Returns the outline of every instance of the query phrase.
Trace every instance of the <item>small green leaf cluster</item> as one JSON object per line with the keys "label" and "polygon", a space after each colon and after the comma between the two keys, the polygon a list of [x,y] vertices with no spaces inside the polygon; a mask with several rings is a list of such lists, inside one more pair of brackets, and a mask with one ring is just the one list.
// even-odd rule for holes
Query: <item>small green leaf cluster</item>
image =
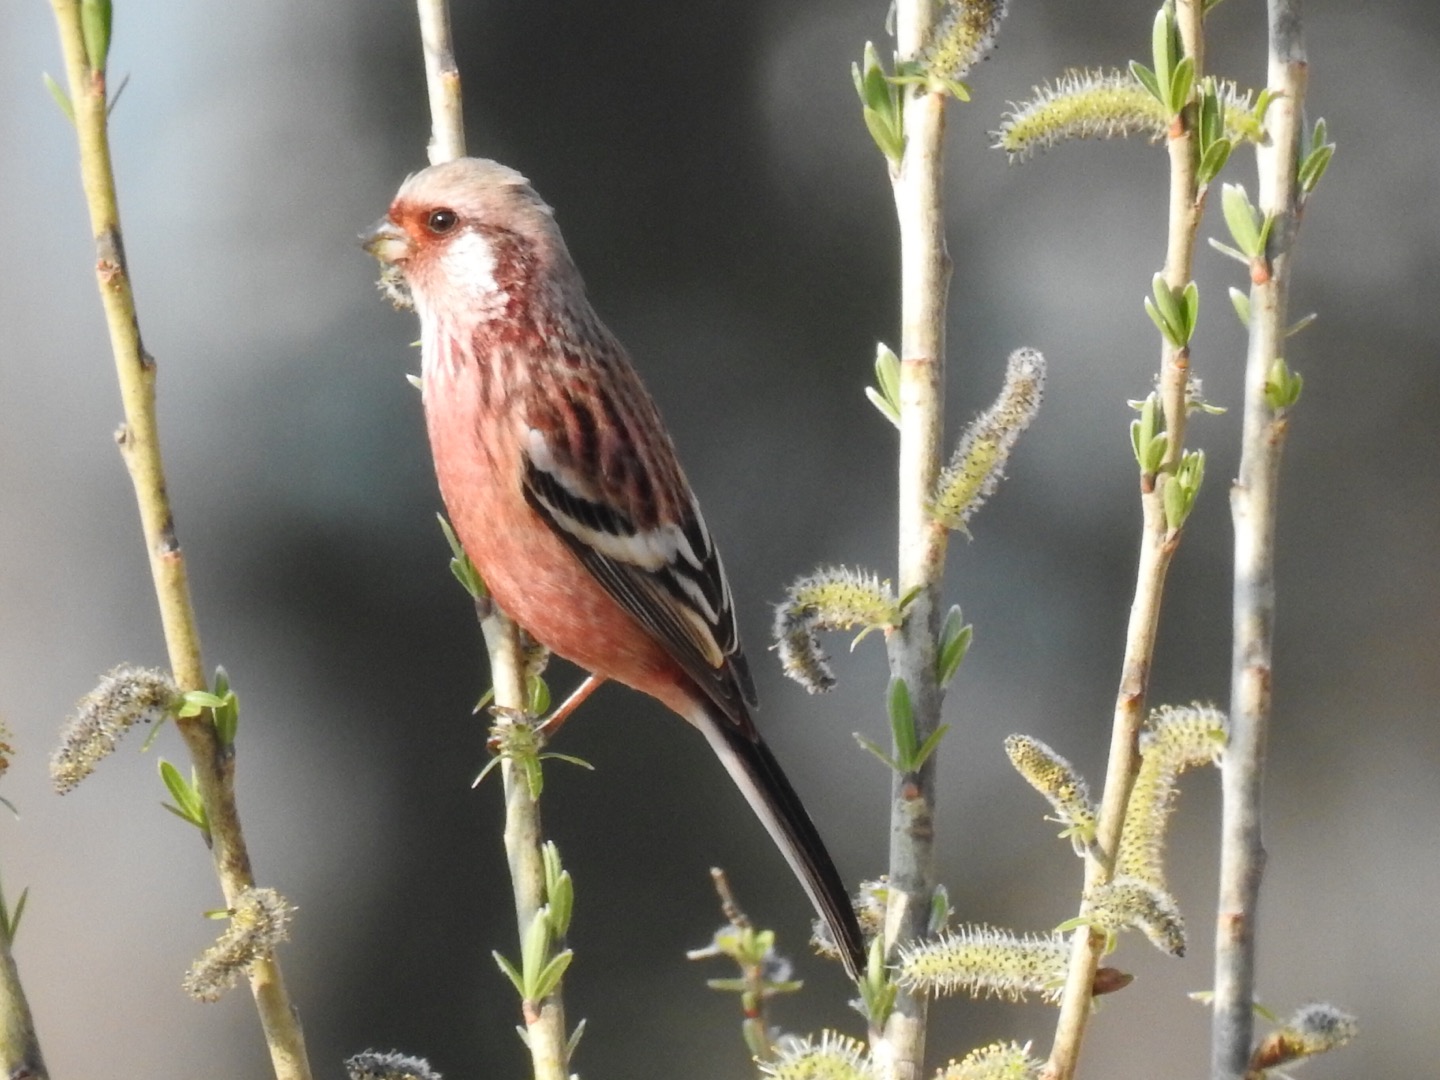
{"label": "small green leaf cluster", "polygon": [[545,877],[546,903],[537,910],[523,936],[521,944],[521,962],[518,968],[498,951],[492,953],[496,963],[513,984],[528,1013],[537,1011],[541,1002],[555,992],[573,959],[573,952],[567,948],[555,951],[553,947],[567,934],[574,902],[573,883],[568,872],[563,869],[558,850],[552,842],[546,842],[542,848]]}
{"label": "small green leaf cluster", "polygon": [[862,64],[852,64],[852,76],[857,94],[862,102],[862,115],[866,126],[877,146],[885,156],[893,169],[898,167],[904,153],[905,141],[900,87],[889,77],[879,59],[873,43],[866,42]]}
{"label": "small green leaf cluster", "polygon": [[1243,184],[1225,184],[1222,188],[1222,213],[1234,243],[1233,247],[1211,239],[1211,247],[1249,267],[1264,260],[1267,242],[1274,222],[1272,215],[1263,215],[1250,199]]}
{"label": "small green leaf cluster", "polygon": [[891,680],[887,697],[887,708],[896,754],[893,758],[874,742],[858,734],[854,737],[866,749],[894,771],[904,776],[916,774],[937,748],[950,726],[942,723],[921,743],[918,739],[910,693],[905,680],[896,677]]}
{"label": "small green leaf cluster", "polygon": [[158,762],[158,769],[164,785],[174,802],[162,805],[166,810],[200,830],[208,847],[211,841],[211,833],[207,810],[198,788],[195,771],[192,766],[190,779],[184,778],[176,767],[162,757]]}
{"label": "small green leaf cluster", "polygon": [[1278,357],[1273,361],[1267,376],[1265,395],[1268,405],[1277,412],[1288,409],[1298,401],[1303,388],[1303,378],[1300,373],[1291,371],[1283,357]]}
{"label": "small green leaf cluster", "polygon": [[218,741],[222,749],[228,751],[233,747],[238,727],[239,714],[238,699],[229,682],[226,669],[217,666],[210,691],[195,690],[186,692],[183,696],[183,703],[176,714],[179,719],[186,719],[196,717],[209,710]]}
{"label": "small green leaf cluster", "polygon": [[1153,302],[1149,297],[1144,300],[1144,306],[1147,313],[1166,340],[1177,349],[1187,349],[1198,321],[1198,287],[1193,280],[1178,289],[1170,288],[1162,274],[1156,273],[1152,279]]}
{"label": "small green leaf cluster", "polygon": [[1185,55],[1172,3],[1167,2],[1157,13],[1152,29],[1152,45],[1153,69],[1133,60],[1130,65],[1130,72],[1161,106],[1168,117],[1177,116],[1189,102],[1195,74],[1193,58]]}
{"label": "small green leaf cluster", "polygon": [[[490,730],[488,745],[494,755],[473,781],[472,786],[478,786],[490,772],[506,760],[511,760],[523,775],[531,798],[537,801],[543,792],[544,785],[542,763],[546,760],[560,760],[590,770],[594,767],[577,756],[542,750],[545,744],[542,726],[533,713],[496,707],[491,710],[496,719]],[[532,692],[532,700],[535,700],[533,684],[528,684]],[[544,697],[548,702],[548,689]]]}
{"label": "small green leaf cluster", "polygon": [[442,514],[436,514],[452,554],[449,564],[451,572],[464,589],[473,599],[478,600],[488,597],[488,590],[478,571],[464,550],[449,520]]}
{"label": "small green leaf cluster", "polygon": [[900,364],[897,355],[882,342],[877,344],[877,352],[874,368],[877,387],[866,387],[865,392],[867,397],[877,410],[898,429],[901,425],[899,396]]}
{"label": "small green leaf cluster", "polygon": [[1336,149],[1336,145],[1328,140],[1328,131],[1326,121],[1321,118],[1316,121],[1306,145],[1302,149],[1301,158],[1297,172],[1297,182],[1302,191],[1307,195],[1311,194],[1327,169]]}

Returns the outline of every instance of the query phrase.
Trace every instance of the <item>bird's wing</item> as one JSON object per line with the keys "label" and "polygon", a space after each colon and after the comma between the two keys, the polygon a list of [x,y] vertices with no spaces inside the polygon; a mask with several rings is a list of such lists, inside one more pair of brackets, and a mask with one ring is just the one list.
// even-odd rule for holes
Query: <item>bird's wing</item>
{"label": "bird's wing", "polygon": [[[747,707],[755,704],[754,689],[740,645],[731,594],[719,555],[694,499],[686,487],[674,520],[641,525],[631,507],[622,507],[620,498],[608,498],[573,470],[539,429],[531,428],[524,454],[523,490],[528,503],[567,544],[606,591],[658,640],[737,729],[753,731]],[[666,471],[678,477],[678,468]]]}

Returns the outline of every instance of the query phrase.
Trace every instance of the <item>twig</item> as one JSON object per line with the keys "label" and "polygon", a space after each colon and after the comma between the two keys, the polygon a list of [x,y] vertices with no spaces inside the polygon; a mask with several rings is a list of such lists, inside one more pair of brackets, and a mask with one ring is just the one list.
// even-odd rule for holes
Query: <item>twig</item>
{"label": "twig", "polygon": [[[125,420],[116,437],[136,493],[172,674],[183,691],[207,687],[184,559],[176,535],[166,487],[155,408],[156,365],[143,349],[125,257],[108,138],[104,57],[92,58],[88,53],[79,0],[52,0],[65,61],[70,98],[79,145],[82,180],[96,246],[96,275],[118,374]],[[197,784],[210,824],[213,861],[228,906],[254,884],[234,796],[234,749],[221,745],[211,720],[203,715],[176,721],[195,768]],[[309,1080],[310,1074],[300,1023],[286,993],[278,961],[265,957],[251,967],[249,979],[278,1080]]]}
{"label": "twig", "polygon": [[[1181,533],[1167,524],[1163,492],[1183,454],[1189,375],[1189,346],[1176,346],[1162,334],[1159,393],[1169,442],[1158,474],[1141,476],[1142,530],[1136,585],[1128,624],[1095,848],[1100,854],[1087,856],[1084,884],[1086,898],[1110,879],[1130,795],[1139,765],[1139,734],[1145,718],[1147,693],[1165,581]],[[1199,200],[1193,132],[1194,100],[1169,140],[1170,186],[1165,283],[1176,290],[1191,281],[1194,250],[1202,206]],[[1074,1076],[1091,1010],[1096,971],[1107,941],[1104,933],[1081,926],[1074,934],[1072,955],[1052,1049],[1042,1074],[1045,1080],[1069,1080]],[[1184,49],[1196,62],[1195,83],[1201,80],[1203,52],[1202,0],[1177,0],[1176,17]]]}
{"label": "twig", "polygon": [[1273,364],[1284,352],[1292,248],[1299,222],[1297,171],[1307,67],[1298,0],[1269,0],[1269,87],[1274,96],[1266,117],[1268,140],[1258,150],[1259,208],[1275,220],[1268,241],[1266,274],[1252,274],[1241,458],[1231,500],[1235,539],[1231,730],[1222,770],[1222,841],[1217,929],[1211,1076],[1217,1080],[1244,1077],[1251,1052],[1253,1029],[1255,930],[1259,891],[1265,857],[1261,835],[1261,810],[1267,729],[1271,710],[1271,675],[1274,611],[1274,539],[1279,465],[1288,424],[1286,407],[1274,408],[1266,392]]}
{"label": "twig", "polygon": [[[948,532],[931,518],[930,501],[942,459],[945,351],[945,314],[951,267],[944,239],[943,182],[944,93],[918,86],[906,88],[904,106],[905,151],[898,168],[892,168],[892,184],[900,232],[902,293],[899,406],[898,585],[901,596],[918,589],[900,630],[890,635],[888,646],[891,675],[906,682],[913,711],[916,743],[923,744],[939,726],[943,694],[936,675],[939,585],[943,572]],[[926,935],[935,883],[933,845],[935,758],[932,754],[916,773],[894,775],[892,791],[886,950]],[[924,1066],[926,998],[901,990],[874,1053],[894,1080],[914,1080]],[[916,58],[931,36],[937,8],[931,0],[898,0],[895,11],[898,58]]]}
{"label": "twig", "polygon": [[48,1080],[48,1074],[34,1026],[33,1019],[12,953],[12,936],[18,917],[18,908],[13,912],[0,894],[0,918],[4,918],[0,930],[0,1075],[7,1077],[23,1077],[29,1080]]}
{"label": "twig", "polygon": [[[518,928],[522,941],[547,899],[540,808],[521,767],[508,757],[500,763],[506,809],[504,841],[514,894]],[[460,74],[453,55],[448,0],[417,0],[432,121],[429,161],[436,165],[465,155],[465,145]],[[519,628],[491,601],[478,604],[489,659],[496,709],[523,712],[527,703],[524,660]],[[560,984],[541,1003],[526,1003],[526,1036],[536,1080],[563,1080],[568,1074],[569,1049]]]}

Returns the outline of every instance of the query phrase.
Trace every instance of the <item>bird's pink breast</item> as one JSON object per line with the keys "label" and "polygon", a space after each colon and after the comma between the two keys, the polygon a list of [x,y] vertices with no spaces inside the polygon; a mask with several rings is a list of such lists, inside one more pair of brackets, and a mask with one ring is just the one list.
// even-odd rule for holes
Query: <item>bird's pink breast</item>
{"label": "bird's pink breast", "polygon": [[[681,715],[690,715],[695,704],[690,682],[667,652],[604,590],[566,544],[526,501],[522,489],[522,440],[526,426],[515,397],[502,391],[482,394],[482,378],[475,358],[467,363],[427,366],[424,388],[425,414],[441,495],[459,539],[501,608],[543,645],[586,670],[649,692]],[[491,372],[492,387],[501,380]]]}

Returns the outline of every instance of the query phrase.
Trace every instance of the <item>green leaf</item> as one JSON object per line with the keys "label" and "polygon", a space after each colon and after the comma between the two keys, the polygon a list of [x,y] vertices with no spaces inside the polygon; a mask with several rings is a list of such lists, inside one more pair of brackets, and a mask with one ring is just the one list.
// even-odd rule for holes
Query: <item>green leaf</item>
{"label": "green leaf", "polygon": [[550,959],[537,975],[533,986],[534,996],[529,1000],[542,1001],[555,991],[573,959],[573,950],[566,949]]}
{"label": "green leaf", "polygon": [[866,388],[867,398],[898,428],[900,424],[899,394],[900,372],[900,362],[895,353],[883,343],[878,343],[874,369],[876,381],[876,388]]}
{"label": "green leaf", "polygon": [[89,69],[103,74],[107,64],[112,32],[113,12],[111,0],[80,0],[80,14],[82,34]]}
{"label": "green leaf", "polygon": [[521,974],[510,961],[497,951],[492,951],[492,955],[502,972],[509,978],[517,993],[523,1000],[525,997],[524,980]]}
{"label": "green leaf", "polygon": [[1297,372],[1292,372],[1283,358],[1277,357],[1272,363],[1268,373],[1264,391],[1267,403],[1271,409],[1279,412],[1290,408],[1297,402],[1303,389],[1303,377]]}
{"label": "green leaf", "polygon": [[887,711],[890,719],[896,755],[904,771],[911,771],[908,763],[913,759],[916,749],[916,736],[913,711],[908,686],[903,678],[891,678],[887,696]]}
{"label": "green leaf", "polygon": [[859,733],[852,733],[854,738],[861,747],[872,754],[883,764],[897,773],[902,773],[906,771],[878,744]]}
{"label": "green leaf", "polygon": [[227,673],[223,667],[217,666],[213,682],[215,694],[220,700],[219,704],[211,707],[213,723],[220,746],[228,751],[233,747],[238,729],[239,715],[238,698],[231,688]]}
{"label": "green leaf", "polygon": [[1328,126],[1322,117],[1317,120],[1312,130],[1309,149],[1303,154],[1297,170],[1297,182],[1303,192],[1310,194],[1327,169],[1336,149],[1336,145],[1328,141]]}
{"label": "green leaf", "polygon": [[42,77],[45,86],[72,126],[75,124],[74,107],[65,89],[52,77],[48,73],[44,73]]}
{"label": "green leaf", "polygon": [[1185,345],[1193,338],[1195,329],[1198,323],[1199,296],[1197,283],[1191,279],[1184,287],[1181,293],[1180,300],[1182,315],[1182,325]]}
{"label": "green leaf", "polygon": [[461,545],[452,526],[443,514],[437,514],[443,532],[452,553],[449,568],[456,579],[472,598],[478,600],[488,595],[488,591],[481,577]]}
{"label": "green leaf", "polygon": [[1248,294],[1232,285],[1228,291],[1232,305],[1241,324],[1248,328],[1250,321],[1250,302]]}
{"label": "green leaf", "polygon": [[1204,479],[1205,465],[1205,455],[1203,450],[1195,450],[1185,454],[1175,472],[1164,485],[1163,498],[1167,526],[1172,532],[1183,528],[1194,506]]}
{"label": "green leaf", "polygon": [[551,702],[551,695],[547,684],[543,677],[533,674],[526,677],[527,706],[526,710],[529,715],[535,717],[544,716],[549,710]]}
{"label": "green leaf", "polygon": [[1169,99],[1172,114],[1178,114],[1188,103],[1194,79],[1194,60],[1188,56],[1178,62],[1172,73]]}
{"label": "green leaf", "polygon": [[417,389],[423,389],[423,380],[421,376],[409,373],[406,373],[405,378],[410,384]]}
{"label": "green leaf", "polygon": [[964,623],[961,608],[957,604],[950,609],[941,630],[937,650],[937,684],[943,687],[949,684],[968,652],[973,636],[973,627]]}
{"label": "green leaf", "polygon": [[900,418],[899,414],[890,403],[874,387],[865,387],[865,393],[866,397],[878,411],[898,429],[900,425]]}
{"label": "green leaf", "polygon": [[1202,186],[1210,184],[1223,169],[1227,163],[1233,147],[1229,139],[1220,138],[1208,144],[1202,156],[1198,169],[1197,181]]}
{"label": "green leaf", "polygon": [[1286,329],[1284,337],[1288,338],[1299,333],[1315,322],[1318,317],[1318,313],[1311,312],[1297,320]]}
{"label": "green leaf", "polygon": [[1228,228],[1237,248],[1247,259],[1253,259],[1263,254],[1264,242],[1261,227],[1261,216],[1250,200],[1243,186],[1238,184],[1225,184],[1222,189],[1222,212]]}
{"label": "green leaf", "polygon": [[899,125],[899,113],[893,110],[882,111],[866,107],[863,111],[863,117],[867,128],[877,146],[891,163],[898,165],[904,154],[905,140]]}
{"label": "green leaf", "polygon": [[187,781],[173,765],[163,758],[157,762],[162,780],[174,801],[174,805],[162,804],[168,810],[199,829],[209,843],[210,829],[207,814],[194,779],[193,768],[191,779]]}
{"label": "green leaf", "polygon": [[1161,93],[1159,82],[1155,73],[1151,69],[1136,61],[1131,61],[1129,66],[1131,74],[1137,79],[1156,100],[1164,104],[1164,98]]}
{"label": "green leaf", "polygon": [[938,726],[917,750],[908,771],[915,772],[922,768],[925,763],[938,747],[941,741],[951,726],[947,723]]}

